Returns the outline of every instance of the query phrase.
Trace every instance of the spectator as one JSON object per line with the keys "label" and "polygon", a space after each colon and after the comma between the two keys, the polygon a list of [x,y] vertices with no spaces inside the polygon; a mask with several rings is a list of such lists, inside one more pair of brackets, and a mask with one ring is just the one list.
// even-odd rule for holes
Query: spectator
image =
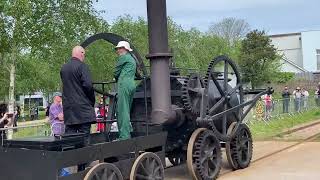
{"label": "spectator", "polygon": [[56,93],[55,93],[53,98],[53,102],[50,108],[49,113],[49,122],[51,126],[52,135],[60,135],[64,134],[64,118],[62,104],[62,97],[61,99],[62,94],[58,92]]}
{"label": "spectator", "polygon": [[315,92],[316,98],[316,102],[317,106],[320,106],[320,83],[319,81],[317,88]]}
{"label": "spectator", "polygon": [[36,120],[40,119],[39,118],[39,109],[37,104],[36,107],[34,109],[35,113],[34,111],[35,119]]}
{"label": "spectator", "polygon": [[283,105],[283,113],[288,113],[289,109],[290,96],[291,94],[289,91],[287,86],[285,86],[283,92],[282,90]]}
{"label": "spectator", "polygon": [[49,120],[49,116],[50,108],[51,104],[49,102],[46,108],[45,117],[46,115],[46,120],[50,121]]}
{"label": "spectator", "polygon": [[296,112],[300,112],[301,111],[301,107],[302,95],[300,87],[297,87],[295,91],[293,91],[293,95],[295,104],[295,110]]}
{"label": "spectator", "polygon": [[[4,128],[8,126],[10,126],[11,122],[12,122],[12,118],[13,114],[10,115],[8,112],[7,104],[3,104],[5,103],[1,104],[0,105],[0,128]],[[2,146],[2,141],[3,139],[7,139],[7,132],[5,131],[0,131],[0,142]]]}
{"label": "spectator", "polygon": [[[14,119],[13,123],[13,127],[17,127],[17,123],[18,119],[20,116],[20,107],[18,106],[16,106],[14,114],[14,116],[13,121]],[[13,132],[17,132],[17,129],[14,129]]]}
{"label": "spectator", "polygon": [[301,91],[302,95],[302,103],[303,101],[302,105],[303,103],[303,108],[306,109],[307,109],[308,100],[309,94],[309,92],[304,88],[302,88],[302,93]]}
{"label": "spectator", "polygon": [[271,117],[272,103],[272,98],[270,94],[267,94],[264,98],[266,110],[265,113],[266,111],[265,115],[265,119],[270,119]]}
{"label": "spectator", "polygon": [[32,122],[35,118],[35,107],[31,107],[29,111],[30,111],[30,119]]}
{"label": "spectator", "polygon": [[16,108],[16,118],[18,121],[21,116],[21,109],[19,105],[17,105]]}

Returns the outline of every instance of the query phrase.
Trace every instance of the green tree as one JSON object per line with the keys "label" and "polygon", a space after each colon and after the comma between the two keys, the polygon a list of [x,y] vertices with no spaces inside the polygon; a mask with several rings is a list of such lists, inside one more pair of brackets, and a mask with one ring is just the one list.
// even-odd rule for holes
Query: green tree
{"label": "green tree", "polygon": [[245,39],[242,41],[238,64],[239,64],[243,76],[243,80],[247,82],[251,82],[252,88],[254,88],[267,82],[272,80],[275,73],[279,72],[280,62],[280,57],[277,53],[276,49],[271,43],[271,39],[266,35],[265,31],[253,30],[247,34]]}
{"label": "green tree", "polygon": [[[82,41],[89,35],[104,31],[108,28],[107,23],[100,18],[98,13],[93,7],[92,0],[62,0],[58,1],[28,0],[13,1],[9,0],[0,1],[0,58],[2,65],[0,71],[4,76],[0,76],[0,82],[2,87],[9,87],[9,97],[11,106],[14,98],[14,92],[22,93],[26,93],[39,90],[46,91],[57,90],[60,85],[59,70],[62,64],[70,55],[71,48]],[[18,83],[14,83],[17,76]]]}

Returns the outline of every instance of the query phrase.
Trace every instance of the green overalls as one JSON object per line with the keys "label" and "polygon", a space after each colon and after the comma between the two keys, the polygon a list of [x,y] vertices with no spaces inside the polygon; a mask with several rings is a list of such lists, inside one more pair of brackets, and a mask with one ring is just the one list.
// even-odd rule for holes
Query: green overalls
{"label": "green overalls", "polygon": [[132,127],[130,121],[130,113],[132,101],[136,86],[134,81],[136,70],[136,63],[134,59],[130,54],[131,53],[127,53],[127,54],[119,56],[118,59],[115,70],[114,75],[118,86],[117,103],[117,118],[119,134],[119,140],[123,140],[131,138],[130,132],[132,131]]}

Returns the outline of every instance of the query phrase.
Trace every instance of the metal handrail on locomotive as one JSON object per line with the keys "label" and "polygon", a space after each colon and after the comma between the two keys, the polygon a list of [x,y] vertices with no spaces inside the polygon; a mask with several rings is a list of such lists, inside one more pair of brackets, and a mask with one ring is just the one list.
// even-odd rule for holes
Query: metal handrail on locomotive
{"label": "metal handrail on locomotive", "polygon": [[[127,140],[117,140],[118,133],[107,130],[103,132],[92,134],[88,137],[82,134],[78,134],[55,137],[42,137],[4,140],[0,149],[1,166],[0,171],[2,179],[15,180],[21,179],[28,180],[77,180],[81,179],[90,180],[120,180],[125,179],[136,180],[149,179],[153,180],[164,179],[164,172],[165,156],[175,166],[185,163],[192,178],[196,180],[202,180],[217,179],[222,165],[222,154],[221,149],[225,148],[228,161],[230,165],[234,170],[248,167],[252,157],[252,138],[249,128],[243,121],[246,116],[255,103],[262,95],[273,92],[272,88],[253,91],[244,90],[239,72],[234,62],[226,56],[220,56],[213,58],[209,64],[206,72],[192,72],[188,74],[181,74],[179,68],[170,65],[173,59],[168,47],[168,40],[166,6],[166,0],[155,1],[147,0],[149,39],[149,53],[146,57],[150,60],[150,75],[148,74],[142,57],[134,46],[132,54],[137,63],[137,71],[136,76],[138,83],[134,97],[130,116],[133,129],[132,138]],[[108,127],[117,120],[115,111],[117,99],[117,91],[105,92],[105,85],[113,82],[95,83],[96,91],[109,99],[109,105],[108,118],[104,117],[102,121]],[[90,37],[80,45],[85,48],[98,40],[104,40],[114,45],[126,38],[110,33],[100,33]],[[66,168],[75,167],[85,164],[87,168],[65,175],[61,175],[61,171]],[[245,102],[243,97],[247,94],[255,94],[251,100]]]}

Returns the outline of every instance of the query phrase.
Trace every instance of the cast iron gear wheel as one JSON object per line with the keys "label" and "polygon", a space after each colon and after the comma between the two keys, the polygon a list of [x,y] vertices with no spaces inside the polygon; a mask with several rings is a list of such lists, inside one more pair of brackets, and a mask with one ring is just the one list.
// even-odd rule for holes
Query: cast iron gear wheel
{"label": "cast iron gear wheel", "polygon": [[200,128],[196,130],[190,139],[188,146],[188,155],[187,160],[189,171],[195,180],[212,180],[217,178],[219,174],[221,168],[222,162],[222,156],[220,143],[212,131],[204,128]]}
{"label": "cast iron gear wheel", "polygon": [[[231,166],[234,170],[241,169],[248,167],[251,161],[253,152],[253,144],[251,132],[246,124],[240,124],[234,137],[230,141],[226,142],[226,153],[228,161]],[[236,123],[234,122],[229,126],[228,130],[228,134],[232,133]]]}
{"label": "cast iron gear wheel", "polygon": [[182,86],[182,98],[184,105],[185,109],[196,115],[199,115],[200,113],[201,101],[201,89],[205,87],[203,80],[199,74],[191,74],[185,81],[185,82]]}

